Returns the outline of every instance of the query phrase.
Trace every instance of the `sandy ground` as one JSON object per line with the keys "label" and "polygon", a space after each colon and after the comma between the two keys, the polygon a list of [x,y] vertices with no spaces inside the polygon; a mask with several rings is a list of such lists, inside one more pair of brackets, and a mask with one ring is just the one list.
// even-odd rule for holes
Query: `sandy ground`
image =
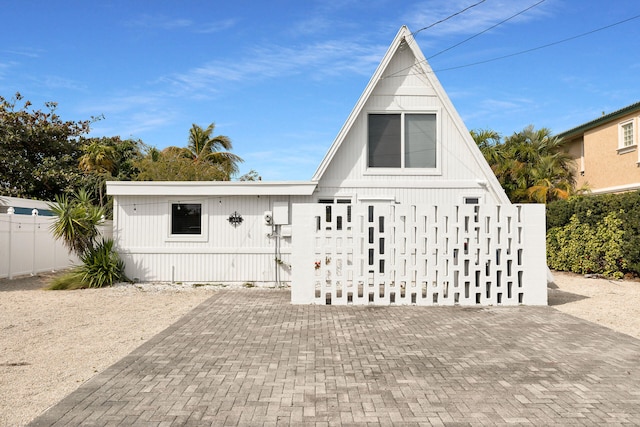
{"label": "sandy ground", "polygon": [[[183,315],[219,290],[215,287],[163,286],[118,286],[113,288],[69,291],[42,291],[49,277],[41,276],[11,280],[0,280],[0,426],[19,426],[24,425],[89,379],[129,353],[145,341],[170,325]],[[604,279],[589,279],[568,273],[555,273],[555,284],[549,288],[549,305],[561,311],[594,322],[640,339],[640,281],[611,281]]]}

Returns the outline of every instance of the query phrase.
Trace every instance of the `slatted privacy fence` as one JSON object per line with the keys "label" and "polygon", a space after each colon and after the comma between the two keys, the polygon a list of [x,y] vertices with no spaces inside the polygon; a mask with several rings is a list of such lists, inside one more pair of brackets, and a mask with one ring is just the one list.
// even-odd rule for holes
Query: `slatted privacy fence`
{"label": "slatted privacy fence", "polygon": [[[55,220],[53,216],[39,216],[36,209],[33,215],[24,215],[0,213],[0,279],[6,278],[11,279],[24,275],[34,275],[40,273],[65,269],[78,264],[80,259],[74,254],[69,252],[61,240],[55,239],[51,231],[51,227]],[[98,228],[104,238],[112,238],[112,221],[106,221]]]}
{"label": "slatted privacy fence", "polygon": [[293,212],[292,303],[322,304],[372,304],[377,305],[400,304],[433,305],[546,305],[546,280],[544,207],[536,205],[482,205],[430,206],[369,203],[361,204],[294,205]]}

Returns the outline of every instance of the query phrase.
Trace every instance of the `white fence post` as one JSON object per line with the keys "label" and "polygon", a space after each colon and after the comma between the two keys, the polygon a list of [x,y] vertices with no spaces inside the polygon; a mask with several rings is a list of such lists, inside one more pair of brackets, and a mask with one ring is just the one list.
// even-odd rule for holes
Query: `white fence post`
{"label": "white fence post", "polygon": [[291,257],[291,302],[294,304],[309,304],[313,303],[315,289],[313,280],[313,276],[306,267],[313,266],[314,258],[314,254],[312,249],[314,242],[315,225],[313,221],[314,210],[318,206],[309,204],[292,204],[292,243],[293,247],[304,248],[304,250],[292,250]]}
{"label": "white fence post", "polygon": [[33,244],[32,261],[32,270],[31,275],[36,275],[36,265],[37,241],[36,237],[38,226],[38,210],[34,208],[31,213],[33,220],[33,229],[32,240]]}
{"label": "white fence post", "polygon": [[7,211],[9,220],[8,235],[8,278],[13,280],[12,265],[12,256],[13,248],[12,244],[13,238],[13,221],[12,221],[15,210],[13,207],[9,207]]}

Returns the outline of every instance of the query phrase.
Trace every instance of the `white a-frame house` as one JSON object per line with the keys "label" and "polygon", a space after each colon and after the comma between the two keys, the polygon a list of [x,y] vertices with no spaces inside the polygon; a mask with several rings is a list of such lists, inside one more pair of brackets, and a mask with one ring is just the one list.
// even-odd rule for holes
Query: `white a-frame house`
{"label": "white a-frame house", "polygon": [[221,283],[291,284],[293,303],[370,304],[546,304],[546,279],[544,229],[544,209],[540,206],[512,206],[406,26],[399,31],[311,181],[259,182],[108,182],[108,194],[114,196],[114,240],[127,266],[127,276],[140,280]]}

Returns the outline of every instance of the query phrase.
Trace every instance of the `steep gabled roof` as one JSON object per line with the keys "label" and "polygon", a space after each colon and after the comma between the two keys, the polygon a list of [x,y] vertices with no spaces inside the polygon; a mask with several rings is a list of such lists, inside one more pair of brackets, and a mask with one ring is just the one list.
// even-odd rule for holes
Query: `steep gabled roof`
{"label": "steep gabled roof", "polygon": [[640,102],[637,102],[605,115],[560,133],[557,136],[561,138],[570,138],[578,135],[611,121],[615,120],[628,114],[640,111]]}
{"label": "steep gabled roof", "polygon": [[388,77],[385,73],[396,52],[407,47],[411,50],[415,58],[415,63],[412,69],[419,67],[418,71],[428,82],[441,102],[444,109],[449,115],[474,159],[479,165],[485,176],[490,191],[503,203],[511,203],[491,169],[473,140],[469,132],[431,68],[409,29],[403,25],[396,35],[366,87],[313,176],[312,181],[317,182],[322,178],[348,134],[381,79]]}

